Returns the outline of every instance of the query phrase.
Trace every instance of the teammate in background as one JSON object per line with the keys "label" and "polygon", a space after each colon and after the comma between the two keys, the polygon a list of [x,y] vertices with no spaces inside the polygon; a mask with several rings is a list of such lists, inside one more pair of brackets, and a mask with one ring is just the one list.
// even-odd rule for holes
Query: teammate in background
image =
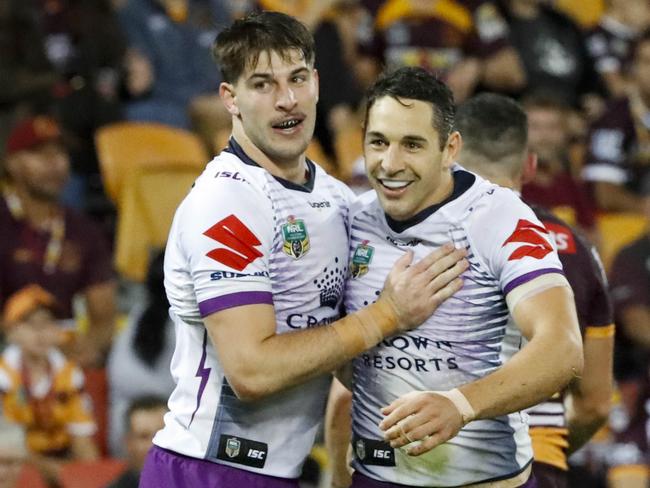
{"label": "teammate in background", "polygon": [[[380,79],[368,93],[364,149],[367,173],[375,191],[363,195],[351,211],[351,278],[347,284],[345,305],[352,312],[375,300],[389,269],[389,264],[410,250],[418,257],[450,240],[468,252],[469,269],[463,273],[464,288],[446,301],[416,330],[395,335],[353,360],[353,407],[352,411],[354,487],[455,486],[489,483],[495,487],[535,485],[530,477],[532,454],[527,427],[518,411],[538,402],[564,387],[582,368],[582,351],[573,297],[548,234],[531,210],[511,192],[453,165],[462,143],[460,134],[452,129],[455,110],[451,93],[445,85],[419,68],[403,68]],[[501,356],[509,314],[513,315],[528,344],[506,364]]]}
{"label": "teammate in background", "polygon": [[342,319],[340,311],[348,257],[348,190],[303,155],[313,134],[319,81],[314,69],[313,38],[302,24],[283,13],[263,12],[237,21],[218,35],[214,51],[224,77],[219,94],[232,117],[233,131],[228,148],[210,163],[176,212],[166,251],[165,284],[176,329],[176,349],[171,367],[176,387],[170,398],[164,428],[156,434],[141,476],[140,487],[298,487],[296,479],[321,423],[332,370],[391,335],[412,328],[428,317],[442,300],[460,289],[459,274],[467,267],[463,252],[447,245],[414,264],[409,253],[396,263],[375,303]]}
{"label": "teammate in background", "polygon": [[[531,207],[554,239],[565,275],[573,290],[583,339],[584,367],[582,376],[573,380],[567,393],[569,409],[565,412],[563,394],[555,394],[548,400],[527,410],[530,417],[530,433],[534,454],[533,472],[540,488],[554,488],[567,487],[567,457],[589,440],[607,419],[611,403],[614,335],[613,313],[605,276],[597,251],[585,238],[548,211],[540,207]],[[459,107],[456,117],[455,127],[463,136],[463,148],[458,159],[465,168],[475,172],[495,183],[520,193],[523,184],[534,176],[536,156],[527,150],[527,117],[521,107],[512,99],[494,94],[482,94],[471,99]],[[508,331],[514,332],[512,344],[519,344],[520,336],[511,323]]]}

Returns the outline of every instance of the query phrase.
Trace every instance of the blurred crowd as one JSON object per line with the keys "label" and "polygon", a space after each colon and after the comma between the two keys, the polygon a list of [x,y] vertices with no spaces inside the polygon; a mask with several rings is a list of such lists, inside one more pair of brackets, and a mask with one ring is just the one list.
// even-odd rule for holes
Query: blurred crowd
{"label": "blurred crowd", "polygon": [[254,9],[278,10],[296,16],[314,32],[320,91],[316,134],[307,154],[358,192],[366,189],[361,156],[362,94],[382,70],[408,65],[425,67],[449,83],[458,103],[481,91],[501,92],[520,100],[528,114],[530,149],[539,155],[536,179],[522,189],[526,201],[547,207],[577,227],[601,249],[615,307],[617,328],[615,361],[616,399],[607,427],[571,459],[573,486],[606,487],[647,486],[650,475],[650,241],[646,224],[650,218],[650,4],[643,0],[75,0],[3,0],[0,5],[0,361],[0,487],[22,486],[28,470],[49,486],[65,486],[65,472],[73,463],[124,460],[112,471],[113,487],[137,486],[138,473],[154,432],[161,427],[166,399],[174,384],[168,369],[175,342],[163,286],[161,249],[149,249],[149,272],[139,280],[127,279],[114,265],[116,231],[125,206],[109,192],[95,140],[99,129],[128,121],[162,124],[194,133],[209,156],[226,145],[231,122],[217,95],[221,76],[210,51],[217,32],[234,19]]}

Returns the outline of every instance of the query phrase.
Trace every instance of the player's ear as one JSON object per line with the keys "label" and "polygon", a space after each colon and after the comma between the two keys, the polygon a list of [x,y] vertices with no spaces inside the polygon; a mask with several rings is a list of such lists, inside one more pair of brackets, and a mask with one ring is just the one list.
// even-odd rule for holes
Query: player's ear
{"label": "player's ear", "polygon": [[229,113],[233,116],[239,116],[239,110],[237,104],[236,95],[234,85],[230,84],[231,83],[222,82],[219,87],[219,95],[224,105]]}
{"label": "player's ear", "polygon": [[455,163],[460,152],[462,148],[462,139],[461,134],[457,131],[453,131],[447,139],[442,155],[442,166],[445,168],[450,168]]}
{"label": "player's ear", "polygon": [[314,68],[313,71],[314,83],[315,81],[316,87],[316,102],[318,102],[319,98],[319,75],[318,70]]}
{"label": "player's ear", "polygon": [[526,184],[532,181],[535,177],[537,169],[537,165],[538,161],[537,158],[537,154],[531,151],[528,151],[525,160],[521,177],[521,181],[522,185]]}

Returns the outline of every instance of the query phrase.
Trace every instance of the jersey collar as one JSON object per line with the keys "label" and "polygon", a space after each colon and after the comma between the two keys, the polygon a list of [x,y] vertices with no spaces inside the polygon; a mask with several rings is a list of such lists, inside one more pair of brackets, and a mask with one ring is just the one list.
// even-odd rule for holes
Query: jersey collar
{"label": "jersey collar", "polygon": [[[315,182],[316,170],[315,165],[311,160],[307,159],[306,160],[308,175],[307,181],[301,185],[277,176],[273,175],[274,179],[287,189],[311,193],[313,190]],[[252,166],[261,167],[258,163],[254,161],[251,157],[247,155],[243,149],[232,136],[229,140],[228,145],[224,150],[235,155],[245,164]]]}
{"label": "jersey collar", "polygon": [[458,198],[473,185],[476,179],[475,175],[469,172],[461,170],[456,170],[452,174],[454,185],[452,193],[449,197],[439,203],[426,208],[407,220],[399,221],[392,218],[387,214],[384,213],[387,223],[391,230],[397,233],[401,233],[410,228],[422,222],[445,205]]}

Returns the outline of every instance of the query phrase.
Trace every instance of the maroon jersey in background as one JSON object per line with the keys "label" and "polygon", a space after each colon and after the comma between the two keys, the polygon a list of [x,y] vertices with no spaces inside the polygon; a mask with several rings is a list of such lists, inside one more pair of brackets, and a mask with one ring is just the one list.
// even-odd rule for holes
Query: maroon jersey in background
{"label": "maroon jersey in background", "polygon": [[[638,192],[641,179],[650,167],[650,113],[644,117],[645,123],[641,120],[636,121],[632,111],[632,103],[629,98],[621,98],[610,103],[602,117],[594,123],[590,130],[588,138],[588,149],[583,172],[583,179],[588,182],[607,182],[626,186],[632,191]],[[642,136],[641,141],[638,134]]]}
{"label": "maroon jersey in background", "polygon": [[573,211],[575,218],[575,222],[584,229],[589,230],[594,228],[595,222],[595,211],[590,199],[585,188],[581,182],[577,181],[567,172],[562,172],[554,175],[552,182],[548,185],[543,186],[537,183],[533,182],[525,184],[522,189],[522,198],[528,203],[551,209],[555,207],[568,207]]}
{"label": "maroon jersey in background", "polygon": [[591,328],[607,327],[613,325],[613,306],[609,295],[607,279],[602,264],[594,246],[581,234],[547,210],[531,204],[532,209],[553,236],[556,243],[559,256],[564,269],[565,276],[573,288],[580,327],[583,335]]}
{"label": "maroon jersey in background", "polygon": [[594,63],[596,71],[602,74],[616,72],[623,73],[627,72],[629,66],[633,56],[633,51],[636,35],[632,29],[610,17],[604,15],[599,23],[587,34],[587,50]]}
{"label": "maroon jersey in background", "polygon": [[81,214],[69,209],[64,210],[64,235],[60,257],[54,271],[49,273],[44,270],[45,252],[52,235],[48,232],[34,229],[23,219],[17,219],[11,213],[4,198],[0,197],[0,275],[0,308],[11,294],[30,284],[38,284],[56,297],[58,305],[57,319],[68,319],[73,317],[73,297],[90,286],[108,281],[113,279],[111,255],[104,237],[94,223]]}

